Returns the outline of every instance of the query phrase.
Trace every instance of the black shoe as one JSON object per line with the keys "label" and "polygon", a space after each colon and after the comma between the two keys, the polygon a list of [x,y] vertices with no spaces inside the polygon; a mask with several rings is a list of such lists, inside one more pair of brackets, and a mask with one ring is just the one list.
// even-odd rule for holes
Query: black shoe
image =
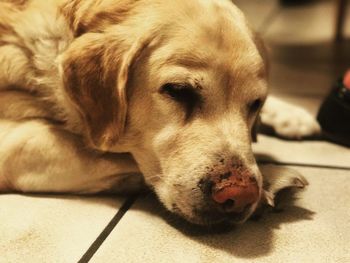
{"label": "black shoe", "polygon": [[326,138],[334,142],[350,147],[350,69],[341,80],[339,80],[321,106],[317,118],[322,128],[322,132]]}

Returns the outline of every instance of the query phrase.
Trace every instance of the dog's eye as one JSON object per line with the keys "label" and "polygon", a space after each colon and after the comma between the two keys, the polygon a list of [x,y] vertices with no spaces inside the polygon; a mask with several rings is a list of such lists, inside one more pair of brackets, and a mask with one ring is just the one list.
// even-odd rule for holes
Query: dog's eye
{"label": "dog's eye", "polygon": [[183,103],[189,104],[194,102],[197,100],[198,96],[199,95],[191,85],[185,84],[176,84],[168,83],[161,87],[161,92],[164,93],[169,96],[176,101]]}
{"label": "dog's eye", "polygon": [[189,84],[184,84],[168,83],[164,85],[163,85],[160,92],[164,94],[172,99],[177,102],[182,104],[186,109],[187,117],[192,113],[194,109],[201,101],[201,97],[197,90]]}
{"label": "dog's eye", "polygon": [[250,102],[249,107],[250,113],[254,113],[258,111],[261,107],[263,103],[261,99],[258,99],[254,100],[251,104]]}

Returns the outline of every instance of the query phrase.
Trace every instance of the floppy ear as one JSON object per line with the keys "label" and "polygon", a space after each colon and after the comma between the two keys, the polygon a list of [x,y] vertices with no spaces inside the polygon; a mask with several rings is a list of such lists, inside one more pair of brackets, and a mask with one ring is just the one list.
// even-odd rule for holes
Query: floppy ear
{"label": "floppy ear", "polygon": [[85,125],[86,137],[90,145],[97,149],[106,150],[118,141],[119,137],[123,134],[126,119],[127,109],[126,87],[129,73],[129,69],[134,60],[138,57],[142,50],[146,45],[146,41],[142,40],[136,41],[132,44],[128,45],[125,40],[119,40],[114,36],[103,33],[88,33],[76,39],[62,56],[61,65],[64,90],[81,115]]}

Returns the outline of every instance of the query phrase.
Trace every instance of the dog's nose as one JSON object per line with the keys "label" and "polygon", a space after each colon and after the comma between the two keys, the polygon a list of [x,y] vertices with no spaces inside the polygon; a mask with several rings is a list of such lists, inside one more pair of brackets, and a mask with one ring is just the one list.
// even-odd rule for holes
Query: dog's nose
{"label": "dog's nose", "polygon": [[211,197],[220,208],[225,212],[229,212],[240,213],[247,209],[253,204],[258,201],[259,197],[259,189],[255,178],[249,174],[245,173],[239,173],[231,172],[226,174],[226,176],[222,176],[217,180],[214,181],[211,191]]}

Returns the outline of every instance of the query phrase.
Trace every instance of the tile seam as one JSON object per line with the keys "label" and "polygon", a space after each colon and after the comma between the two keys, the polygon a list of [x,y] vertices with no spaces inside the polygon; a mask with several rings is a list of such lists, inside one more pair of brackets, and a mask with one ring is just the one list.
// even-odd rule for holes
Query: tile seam
{"label": "tile seam", "polygon": [[123,204],[118,211],[103,230],[86,251],[83,255],[78,262],[79,263],[85,263],[89,262],[94,255],[113,230],[117,225],[132,205],[133,205],[137,198],[136,194],[135,196],[129,197]]}
{"label": "tile seam", "polygon": [[339,170],[343,170],[350,171],[350,167],[345,166],[333,165],[324,165],[309,163],[303,163],[287,162],[273,161],[269,161],[259,160],[261,161],[257,161],[257,163],[262,165],[266,164],[270,164],[284,166],[295,166],[300,167],[317,168],[326,169]]}

